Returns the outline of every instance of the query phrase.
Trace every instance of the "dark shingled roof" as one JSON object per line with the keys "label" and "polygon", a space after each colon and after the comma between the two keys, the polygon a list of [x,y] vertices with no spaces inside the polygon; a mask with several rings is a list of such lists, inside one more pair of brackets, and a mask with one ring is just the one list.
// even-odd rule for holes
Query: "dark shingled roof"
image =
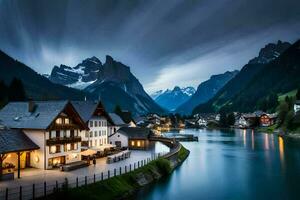
{"label": "dark shingled roof", "polygon": [[18,129],[0,129],[0,154],[15,152],[22,151],[27,151],[32,150],[39,149],[39,146],[37,145],[28,137],[22,131]]}
{"label": "dark shingled roof", "polygon": [[109,115],[112,120],[114,124],[114,125],[121,126],[126,125],[126,123],[122,120],[120,116],[114,113],[109,113]]}
{"label": "dark shingled roof", "polygon": [[98,103],[93,101],[71,101],[72,104],[81,117],[85,122],[89,121],[89,120],[93,114],[97,107]]}
{"label": "dark shingled roof", "polygon": [[103,111],[102,116],[106,118],[109,122],[109,123],[113,123],[113,121],[110,117],[108,113],[106,112],[104,107],[102,103],[101,102],[91,101],[71,101],[71,103],[74,107],[77,112],[78,112],[80,116],[84,121],[84,122],[88,122],[91,118],[96,110],[98,106],[103,109]]}
{"label": "dark shingled roof", "polygon": [[66,105],[67,105],[68,101],[34,101],[35,108],[33,112],[28,112],[28,102],[11,102],[6,105],[0,112],[0,119],[4,125],[11,128],[30,129],[46,129],[57,116],[61,112],[62,112]]}
{"label": "dark shingled roof", "polygon": [[150,134],[151,134],[151,130],[147,128],[131,127],[122,127],[116,132],[119,132],[126,135],[130,138],[141,139],[145,139],[149,138]]}

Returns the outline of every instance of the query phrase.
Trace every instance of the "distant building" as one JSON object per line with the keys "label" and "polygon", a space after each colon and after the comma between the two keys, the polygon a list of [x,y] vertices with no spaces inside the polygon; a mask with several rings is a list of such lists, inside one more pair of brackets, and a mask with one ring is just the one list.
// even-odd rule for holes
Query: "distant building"
{"label": "distant building", "polygon": [[260,125],[264,127],[267,127],[272,125],[275,124],[275,123],[277,119],[277,114],[275,113],[273,114],[262,114],[260,117]]}
{"label": "distant building", "polygon": [[196,122],[197,125],[201,127],[203,127],[207,126],[207,120],[203,119],[205,118],[199,117]]}
{"label": "distant building", "polygon": [[116,145],[116,147],[127,147],[130,149],[146,149],[149,145],[149,138],[151,134],[151,130],[147,128],[129,127],[122,127],[115,133],[109,136],[109,137],[110,144]]}
{"label": "distant building", "polygon": [[132,116],[131,112],[127,111],[123,111],[119,113],[118,114],[121,118],[128,126],[129,127],[136,127],[136,123]]}
{"label": "distant building", "polygon": [[300,100],[297,100],[294,105],[294,112],[296,113],[300,111]]}
{"label": "distant building", "polygon": [[249,121],[247,119],[244,115],[240,115],[238,119],[236,120],[235,125],[240,128],[248,128],[250,125]]}
{"label": "distant building", "polygon": [[[12,130],[1,130],[1,138],[7,140],[5,145],[1,145],[0,149],[4,150],[7,159],[12,159],[10,162],[14,163],[13,159],[17,159],[15,153],[20,157],[22,161],[21,168],[32,167],[43,169],[50,169],[61,165],[73,163],[81,160],[80,151],[81,153],[81,140],[80,131],[87,130],[89,129],[74,107],[69,101],[30,101],[28,102],[9,102],[0,112],[0,119],[3,124]],[[9,146],[6,144],[12,144]],[[21,152],[23,154],[17,154]]]}

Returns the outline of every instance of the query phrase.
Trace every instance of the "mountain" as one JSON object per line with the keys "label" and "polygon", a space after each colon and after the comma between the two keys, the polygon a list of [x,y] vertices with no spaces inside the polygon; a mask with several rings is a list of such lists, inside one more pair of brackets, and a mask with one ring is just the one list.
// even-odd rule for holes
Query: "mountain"
{"label": "mountain", "polygon": [[151,94],[150,95],[153,100],[154,100],[164,92],[164,90],[159,90],[155,92]]}
{"label": "mountain", "polygon": [[240,111],[245,112],[252,111],[259,108],[258,103],[268,98],[271,93],[277,93],[285,92],[292,88],[294,89],[298,87],[297,85],[300,79],[297,75],[299,68],[299,64],[297,58],[295,58],[295,54],[299,53],[298,45],[299,41],[292,45],[290,43],[278,41],[276,44],[269,44],[260,50],[259,56],[249,61],[236,76],[223,87],[211,100],[204,104],[197,106],[194,111],[195,113],[202,112],[212,112],[219,111],[222,107],[230,111]]}
{"label": "mountain", "polygon": [[16,60],[4,53],[4,52],[0,51],[0,80],[3,80],[8,86],[15,77],[21,80],[25,88],[26,94],[27,96],[36,100],[55,99],[66,99],[79,100],[83,100],[86,95],[84,92],[80,91],[57,84],[55,84],[50,81],[44,76],[39,74],[29,67],[22,63]]}
{"label": "mountain", "polygon": [[136,77],[131,72],[129,67],[121,63],[116,61],[110,56],[106,56],[106,60],[103,65],[97,57],[88,58],[81,63],[74,67],[64,66],[66,65],[55,66],[52,71],[49,79],[53,82],[68,86],[77,88],[89,93],[95,98],[102,100],[105,106],[109,111],[113,111],[116,105],[118,105],[123,109],[131,111],[135,115],[145,114],[151,112],[161,113],[165,111],[153,101],[149,95],[145,92],[143,87]]}
{"label": "mountain", "polygon": [[101,67],[102,69],[102,64],[100,60],[99,59],[95,57],[91,57],[84,60],[79,64],[73,68],[65,65],[55,66],[54,67],[49,78],[52,82],[71,87],[78,89],[83,89],[97,80]]}
{"label": "mountain", "polygon": [[236,69],[235,71],[229,72],[229,71],[223,74],[214,75],[210,77],[210,79],[206,81],[201,83],[198,87],[196,91],[190,99],[178,107],[175,112],[177,113],[186,114],[191,114],[194,108],[198,105],[206,102],[214,96],[223,86],[235,76],[238,72]]}
{"label": "mountain", "polygon": [[173,90],[166,89],[168,90],[164,91],[159,91],[152,95],[150,96],[156,96],[154,99],[156,103],[158,103],[161,107],[165,108],[170,111],[174,111],[178,106],[185,102],[195,93],[195,89],[193,87],[189,87],[181,88],[177,86],[175,86]]}

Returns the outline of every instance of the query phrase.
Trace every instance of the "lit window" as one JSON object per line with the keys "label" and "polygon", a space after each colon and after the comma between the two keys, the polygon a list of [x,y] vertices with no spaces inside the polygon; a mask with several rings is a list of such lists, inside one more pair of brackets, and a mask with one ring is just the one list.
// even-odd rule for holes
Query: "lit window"
{"label": "lit window", "polygon": [[70,120],[69,122],[69,118],[65,118],[65,124],[69,124]]}
{"label": "lit window", "polygon": [[57,118],[55,122],[57,123],[55,124],[62,124],[62,118]]}
{"label": "lit window", "polygon": [[135,144],[135,142],[133,141],[131,141],[131,146],[134,146]]}
{"label": "lit window", "polygon": [[50,153],[56,153],[56,146],[51,146],[50,149]]}
{"label": "lit window", "polygon": [[67,151],[70,151],[71,149],[71,144],[67,144]]}
{"label": "lit window", "polygon": [[140,147],[141,146],[140,141],[137,141],[137,146]]}

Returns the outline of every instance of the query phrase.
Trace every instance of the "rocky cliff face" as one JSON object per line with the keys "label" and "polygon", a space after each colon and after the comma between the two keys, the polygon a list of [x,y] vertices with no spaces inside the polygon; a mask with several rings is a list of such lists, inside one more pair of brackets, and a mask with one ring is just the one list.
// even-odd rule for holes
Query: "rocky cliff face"
{"label": "rocky cliff face", "polygon": [[106,56],[106,60],[103,65],[98,58],[94,57],[86,59],[73,68],[68,66],[62,65],[59,67],[55,66],[49,78],[52,82],[83,90],[84,91],[94,96],[94,98],[103,100],[106,107],[111,111],[112,111],[117,104],[123,109],[129,110],[135,114],[144,114],[150,112],[156,112],[160,113],[165,111],[161,107],[156,104],[145,91],[138,79],[132,74],[129,67],[115,60],[110,56]]}

